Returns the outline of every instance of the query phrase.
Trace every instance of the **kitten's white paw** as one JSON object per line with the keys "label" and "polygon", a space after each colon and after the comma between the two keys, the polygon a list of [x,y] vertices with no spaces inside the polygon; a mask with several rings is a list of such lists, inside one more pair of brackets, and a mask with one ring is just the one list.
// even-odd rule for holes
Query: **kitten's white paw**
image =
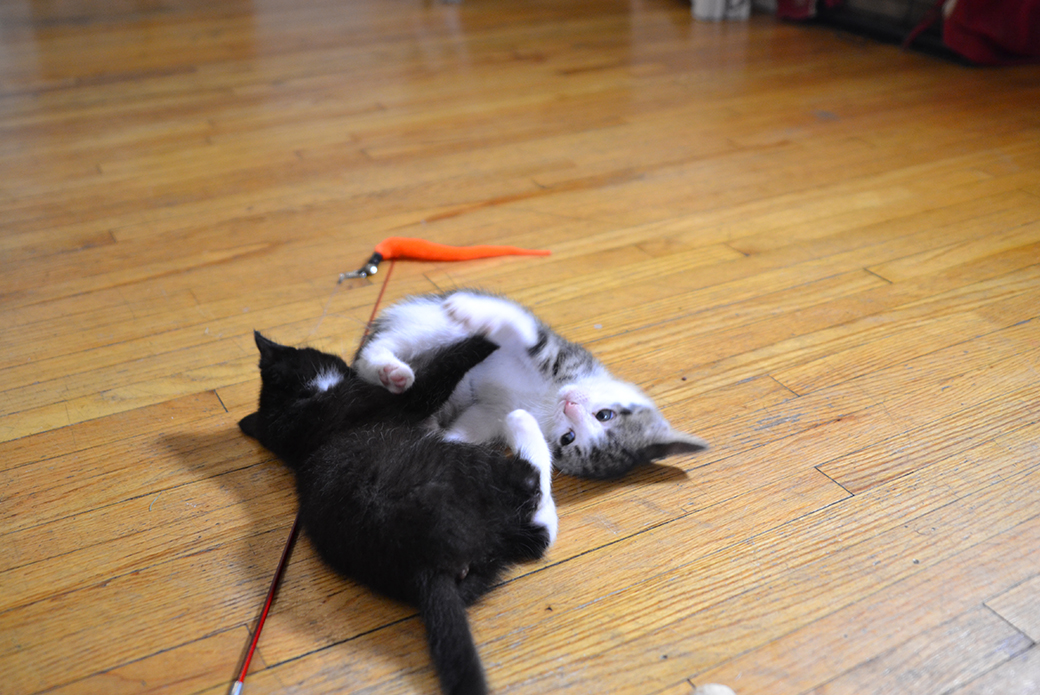
{"label": "kitten's white paw", "polygon": [[735,695],[734,691],[727,686],[719,684],[710,683],[696,687],[693,695]]}
{"label": "kitten's white paw", "polygon": [[510,448],[518,454],[523,449],[525,457],[530,459],[536,466],[540,466],[540,462],[535,460],[543,458],[542,453],[548,455],[548,448],[537,422],[529,412],[518,408],[506,415],[505,422]]}
{"label": "kitten's white paw", "polygon": [[552,464],[548,446],[535,418],[525,410],[517,409],[508,414],[505,421],[510,446],[516,455],[523,457],[538,469],[541,498],[532,521],[545,528],[549,536],[549,544],[554,543],[558,533],[558,516],[551,490]]}
{"label": "kitten's white paw", "polygon": [[399,394],[409,389],[414,384],[414,371],[406,364],[399,361],[388,362],[378,367],[377,372],[380,382],[392,393]]}
{"label": "kitten's white paw", "polygon": [[444,302],[443,307],[449,318],[464,327],[467,332],[483,335],[500,346],[518,342],[522,347],[530,347],[537,343],[539,336],[539,329],[536,321],[521,308],[512,302],[502,299],[460,292],[449,296]]}
{"label": "kitten's white paw", "polygon": [[523,457],[532,463],[539,471],[543,480],[543,488],[547,487],[550,480],[552,471],[551,454],[543,434],[535,418],[528,412],[518,408],[507,415],[505,421],[508,443],[513,452]]}
{"label": "kitten's white paw", "polygon": [[549,546],[555,542],[558,532],[558,516],[554,501],[551,496],[543,496],[543,501],[537,510],[533,518],[534,523],[543,526],[546,530],[549,536]]}
{"label": "kitten's white paw", "polygon": [[450,318],[465,327],[467,331],[489,337],[501,328],[501,320],[500,315],[493,311],[494,307],[486,298],[464,293],[457,293],[448,297],[444,302],[443,306],[446,313]]}

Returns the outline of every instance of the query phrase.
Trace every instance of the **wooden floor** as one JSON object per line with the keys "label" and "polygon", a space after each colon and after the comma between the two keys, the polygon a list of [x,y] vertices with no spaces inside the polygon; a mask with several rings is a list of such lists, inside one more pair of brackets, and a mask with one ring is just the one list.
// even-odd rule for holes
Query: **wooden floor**
{"label": "wooden floor", "polygon": [[[552,257],[393,266],[384,303],[423,290],[475,285],[509,293],[649,392],[676,426],[708,438],[714,449],[608,484],[556,477],[562,531],[546,561],[524,567],[470,613],[491,686],[498,693],[690,694],[697,683],[724,682],[741,694],[1024,694],[1040,692],[1040,78],[1040,67],[973,69],[840,34],[757,16],[749,23],[697,24],[681,0],[467,0],[460,5],[398,0],[126,0],[104,3],[10,0],[0,5],[0,680],[2,694],[226,693],[296,512],[291,476],[235,427],[258,394],[254,327],[281,341],[352,353],[386,276],[337,284],[337,273],[357,268],[384,236],[404,234],[452,244],[503,243],[552,249]],[[331,575],[301,541],[261,641],[246,693],[434,693],[436,686],[415,612]]]}

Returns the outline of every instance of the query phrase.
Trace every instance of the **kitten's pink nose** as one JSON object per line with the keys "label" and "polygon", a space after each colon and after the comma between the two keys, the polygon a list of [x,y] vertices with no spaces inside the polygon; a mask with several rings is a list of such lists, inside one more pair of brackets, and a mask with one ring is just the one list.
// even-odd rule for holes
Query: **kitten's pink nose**
{"label": "kitten's pink nose", "polygon": [[578,421],[581,417],[581,413],[580,406],[573,401],[567,400],[564,407],[564,412],[567,417],[573,421]]}

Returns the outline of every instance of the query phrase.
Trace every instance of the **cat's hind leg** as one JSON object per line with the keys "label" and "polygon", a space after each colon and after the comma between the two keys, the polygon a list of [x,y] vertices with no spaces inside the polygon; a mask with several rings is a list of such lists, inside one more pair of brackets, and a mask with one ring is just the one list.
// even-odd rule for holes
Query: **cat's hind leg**
{"label": "cat's hind leg", "polygon": [[415,375],[411,367],[396,356],[393,351],[377,339],[371,342],[362,349],[354,363],[354,367],[363,379],[374,384],[381,384],[392,393],[399,394],[409,389],[415,381]]}
{"label": "cat's hind leg", "polygon": [[506,426],[508,443],[515,455],[525,459],[535,466],[539,471],[540,499],[532,522],[543,527],[548,534],[550,546],[556,539],[558,528],[558,516],[551,489],[552,463],[549,448],[535,418],[525,410],[517,409],[506,415]]}
{"label": "cat's hind leg", "polygon": [[537,344],[539,339],[539,327],[537,321],[526,311],[512,301],[497,297],[461,291],[453,294],[445,299],[443,308],[448,317],[465,327],[469,332],[481,334],[500,346],[505,346],[515,342],[527,349]]}
{"label": "cat's hind leg", "polygon": [[[424,419],[438,411],[448,400],[468,372],[499,348],[493,343],[482,336],[474,335],[434,352],[424,365],[416,367],[417,371],[414,383],[409,391],[397,401],[400,407],[410,410]],[[472,441],[485,441],[482,439],[473,439]]]}

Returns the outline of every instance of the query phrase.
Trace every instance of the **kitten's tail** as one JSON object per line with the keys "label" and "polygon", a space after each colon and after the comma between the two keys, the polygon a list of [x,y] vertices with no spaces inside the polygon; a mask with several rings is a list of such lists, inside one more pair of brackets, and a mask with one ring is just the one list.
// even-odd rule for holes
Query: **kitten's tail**
{"label": "kitten's tail", "polygon": [[454,578],[444,574],[434,574],[420,588],[419,611],[427,630],[429,648],[444,692],[449,695],[485,695],[488,691],[482,666],[469,628],[465,604],[460,594]]}

